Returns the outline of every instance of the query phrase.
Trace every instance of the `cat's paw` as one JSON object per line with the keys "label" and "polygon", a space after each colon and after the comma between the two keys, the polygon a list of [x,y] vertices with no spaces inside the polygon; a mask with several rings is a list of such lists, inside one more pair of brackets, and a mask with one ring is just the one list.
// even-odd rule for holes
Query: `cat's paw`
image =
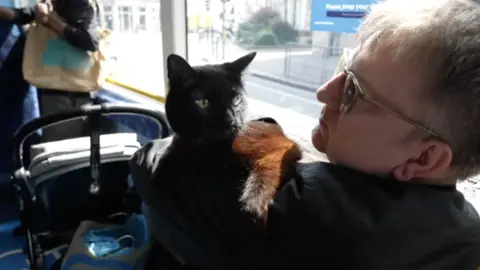
{"label": "cat's paw", "polygon": [[257,174],[252,171],[250,175],[245,182],[244,188],[241,196],[240,201],[243,205],[243,210],[255,216],[257,219],[266,220],[268,213],[268,209],[270,202],[271,202],[276,191],[276,188],[269,185],[268,186],[268,182],[263,179]]}

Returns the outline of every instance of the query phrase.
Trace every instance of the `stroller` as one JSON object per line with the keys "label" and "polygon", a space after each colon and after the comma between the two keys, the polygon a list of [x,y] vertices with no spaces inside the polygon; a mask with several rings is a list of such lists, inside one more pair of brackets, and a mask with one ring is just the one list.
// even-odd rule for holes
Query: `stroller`
{"label": "stroller", "polygon": [[[78,110],[66,111],[40,117],[22,126],[15,134],[12,142],[14,167],[12,178],[20,209],[20,218],[21,226],[17,231],[26,236],[25,250],[32,270],[45,270],[44,252],[53,247],[70,243],[77,227],[83,220],[93,220],[105,223],[110,215],[121,212],[129,214],[141,213],[141,201],[129,180],[129,168],[128,161],[140,146],[135,133],[121,133],[100,135],[105,114],[133,114],[146,116],[156,121],[159,125],[159,137],[166,137],[170,135],[170,129],[163,113],[137,105],[100,104],[102,105],[87,105]],[[90,130],[90,137],[84,137],[35,145],[31,147],[31,158],[29,162],[24,159],[22,150],[24,142],[29,135],[39,129],[76,118],[85,118]]]}

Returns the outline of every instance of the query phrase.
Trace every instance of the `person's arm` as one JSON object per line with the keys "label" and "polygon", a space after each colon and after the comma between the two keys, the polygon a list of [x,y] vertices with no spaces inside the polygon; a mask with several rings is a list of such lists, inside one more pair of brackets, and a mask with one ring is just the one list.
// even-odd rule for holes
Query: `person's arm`
{"label": "person's arm", "polygon": [[100,34],[95,26],[95,10],[88,3],[88,1],[73,1],[77,4],[69,7],[80,15],[75,21],[79,22],[75,25],[69,24],[54,11],[49,14],[48,18],[44,24],[51,29],[57,34],[62,37],[71,45],[85,51],[97,51],[100,37]]}
{"label": "person's arm", "polygon": [[0,20],[12,21],[21,25],[30,23],[35,19],[34,12],[33,8],[18,9],[14,9],[5,7],[0,7]]}

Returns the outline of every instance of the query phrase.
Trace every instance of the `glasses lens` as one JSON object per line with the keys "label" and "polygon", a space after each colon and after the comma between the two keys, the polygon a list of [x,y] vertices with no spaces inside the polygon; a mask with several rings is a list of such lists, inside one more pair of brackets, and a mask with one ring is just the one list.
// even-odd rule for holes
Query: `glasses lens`
{"label": "glasses lens", "polygon": [[357,90],[356,86],[354,82],[353,75],[349,73],[347,73],[344,85],[340,111],[344,113],[346,113],[350,111],[354,104],[356,99],[357,94]]}

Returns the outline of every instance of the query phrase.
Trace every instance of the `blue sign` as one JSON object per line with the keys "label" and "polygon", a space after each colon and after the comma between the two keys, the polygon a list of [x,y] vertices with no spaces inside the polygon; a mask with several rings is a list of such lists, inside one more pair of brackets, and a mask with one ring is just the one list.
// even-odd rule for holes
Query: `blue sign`
{"label": "blue sign", "polygon": [[311,19],[311,31],[341,32],[346,33],[355,33],[363,17],[369,10],[373,0],[312,0]]}
{"label": "blue sign", "polygon": [[16,8],[20,8],[33,7],[37,2],[37,0],[0,0],[0,7]]}
{"label": "blue sign", "polygon": [[0,0],[0,7],[3,7],[14,8],[15,6],[14,0]]}

